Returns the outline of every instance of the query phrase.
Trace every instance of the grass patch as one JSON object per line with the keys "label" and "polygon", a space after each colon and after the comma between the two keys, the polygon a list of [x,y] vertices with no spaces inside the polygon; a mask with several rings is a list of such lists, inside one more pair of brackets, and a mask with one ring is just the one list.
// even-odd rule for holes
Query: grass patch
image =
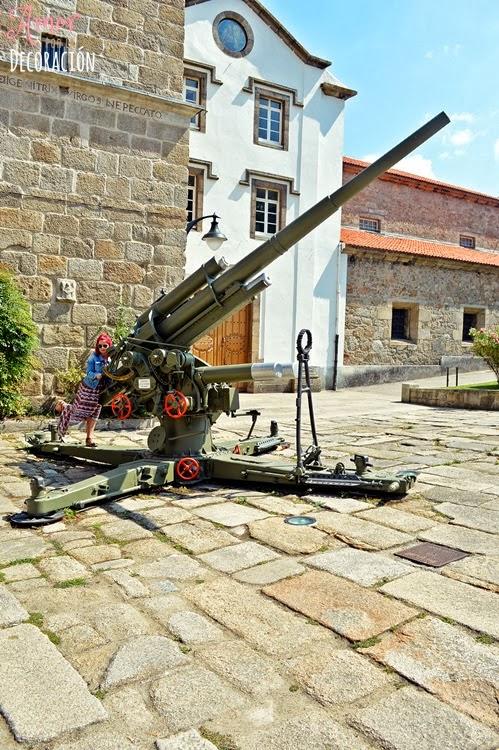
{"label": "grass patch", "polygon": [[29,616],[28,623],[33,625],[39,628],[41,628],[43,625],[44,618],[42,613],[38,612],[32,612]]}
{"label": "grass patch", "polygon": [[50,630],[42,629],[42,631],[49,639],[53,644],[57,646],[61,643],[61,639],[57,634]]}
{"label": "grass patch", "polygon": [[450,625],[456,625],[456,621],[451,618],[443,616],[440,616],[439,619],[445,623],[449,624]]}
{"label": "grass patch", "polygon": [[77,512],[70,508],[66,508],[65,510],[64,508],[64,520],[69,523],[74,522],[77,517]]}
{"label": "grass patch", "polygon": [[381,639],[377,636],[375,636],[362,641],[357,641],[352,644],[352,648],[356,650],[361,649],[368,648],[375,645],[380,642]]}
{"label": "grass patch", "polygon": [[299,685],[292,683],[289,687],[289,691],[292,692],[297,692],[299,689]]}
{"label": "grass patch", "polygon": [[106,692],[100,689],[97,689],[94,693],[93,691],[93,695],[100,700],[103,700],[106,694]]}
{"label": "grass patch", "polygon": [[185,654],[190,653],[191,649],[190,647],[184,644],[183,644],[178,647],[180,648],[181,652]]}
{"label": "grass patch", "polygon": [[63,581],[54,584],[54,588],[68,588],[80,586],[85,586],[87,583],[87,579],[83,578],[74,578]]}
{"label": "grass patch", "polygon": [[487,634],[481,634],[476,637],[476,641],[483,644],[490,645],[494,644],[495,643],[495,639],[489,635]]}
{"label": "grass patch", "polygon": [[65,551],[64,551],[62,543],[58,541],[53,541],[52,544],[56,552],[57,556],[65,555]]}
{"label": "grass patch", "polygon": [[0,572],[0,583],[1,583],[5,582],[6,578],[5,580],[5,576],[4,574]]}
{"label": "grass patch", "polygon": [[218,748],[218,750],[239,750],[238,746],[233,742],[231,738],[226,735],[223,735],[217,732],[214,732],[204,728],[200,728],[200,733],[203,738],[210,742]]}
{"label": "grass patch", "polygon": [[488,381],[490,382],[483,383],[463,385],[453,386],[448,387],[448,390],[499,390],[499,382],[495,381]]}
{"label": "grass patch", "polygon": [[39,562],[40,558],[20,558],[0,565],[0,569],[2,569],[16,565],[27,564],[35,564]]}

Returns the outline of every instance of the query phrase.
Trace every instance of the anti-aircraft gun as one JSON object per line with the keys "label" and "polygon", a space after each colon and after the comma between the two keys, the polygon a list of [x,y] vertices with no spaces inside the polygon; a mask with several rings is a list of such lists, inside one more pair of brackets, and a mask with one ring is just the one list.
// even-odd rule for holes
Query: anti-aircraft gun
{"label": "anti-aircraft gun", "polygon": [[[29,450],[38,454],[86,459],[115,467],[96,476],[60,489],[46,488],[41,479],[32,479],[32,496],[26,501],[27,511],[10,518],[16,525],[35,525],[49,523],[60,517],[64,508],[82,509],[89,504],[152,488],[159,488],[174,482],[186,484],[205,479],[226,482],[244,482],[297,492],[312,490],[405,494],[417,478],[414,472],[373,472],[367,456],[354,456],[355,469],[349,470],[341,463],[329,468],[322,463],[313,414],[308,366],[311,337],[309,331],[301,331],[298,340],[298,371],[293,364],[268,363],[209,366],[190,352],[190,347],[206,333],[266,289],[270,283],[263,270],[329,217],[367,185],[449,123],[449,118],[442,112],[333,193],[322,200],[231,267],[224,259],[211,259],[172,290],[162,294],[137,320],[132,332],[112,351],[106,371],[107,381],[99,399],[103,405],[110,405],[115,415],[123,419],[140,409],[157,418],[159,422],[148,435],[148,451],[118,447],[93,448],[56,440],[54,428],[50,434],[38,433],[28,437]],[[252,434],[257,412],[245,412],[253,421],[246,439],[214,445],[211,427],[222,413],[239,416],[239,400],[235,382],[297,376],[297,463],[270,460],[264,456],[284,442],[274,421],[269,436],[255,439]],[[301,449],[301,396],[305,391],[308,395],[313,443],[304,454]]]}

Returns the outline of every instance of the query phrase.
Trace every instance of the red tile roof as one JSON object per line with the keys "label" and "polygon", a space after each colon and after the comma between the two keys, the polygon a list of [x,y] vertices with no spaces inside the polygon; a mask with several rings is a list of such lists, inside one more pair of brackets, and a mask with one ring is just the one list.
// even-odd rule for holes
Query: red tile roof
{"label": "red tile roof", "polygon": [[499,267],[499,253],[493,253],[469,249],[454,245],[441,243],[425,240],[415,239],[399,236],[381,234],[342,227],[341,232],[341,240],[345,245],[356,248],[362,248],[387,252],[452,260],[482,265]]}
{"label": "red tile roof", "polygon": [[[433,179],[395,169],[391,169],[380,176],[380,179],[384,179],[392,181],[401,181],[414,184],[416,183],[421,187],[426,187],[429,189],[434,189],[439,192],[458,193],[463,197],[467,197],[473,199],[477,202],[492,205],[499,207],[499,198],[476,191],[467,188],[446,183]],[[364,168],[369,166],[370,162],[345,156],[343,160],[344,167]],[[352,171],[359,172],[358,168]]]}

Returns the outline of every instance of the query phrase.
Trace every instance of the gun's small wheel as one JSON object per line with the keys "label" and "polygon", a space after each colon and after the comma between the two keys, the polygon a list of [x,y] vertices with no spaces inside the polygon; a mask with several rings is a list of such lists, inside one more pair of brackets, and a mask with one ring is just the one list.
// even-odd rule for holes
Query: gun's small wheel
{"label": "gun's small wheel", "polygon": [[111,409],[114,416],[119,419],[122,420],[129,418],[132,412],[132,403],[130,399],[127,395],[123,393],[118,393],[111,401]]}
{"label": "gun's small wheel", "polygon": [[177,476],[184,481],[191,481],[197,479],[201,471],[201,467],[200,463],[197,459],[190,457],[184,457],[178,461],[175,468]]}
{"label": "gun's small wheel", "polygon": [[184,416],[187,412],[189,406],[189,402],[186,396],[180,390],[175,390],[168,393],[167,394],[164,399],[164,413],[174,419],[178,419]]}

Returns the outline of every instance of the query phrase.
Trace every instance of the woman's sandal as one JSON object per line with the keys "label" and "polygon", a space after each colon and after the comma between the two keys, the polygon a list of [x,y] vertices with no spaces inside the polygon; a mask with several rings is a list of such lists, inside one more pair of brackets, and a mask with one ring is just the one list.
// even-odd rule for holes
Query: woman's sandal
{"label": "woman's sandal", "polygon": [[97,444],[91,440],[87,438],[86,441],[86,446],[89,447],[96,447]]}

